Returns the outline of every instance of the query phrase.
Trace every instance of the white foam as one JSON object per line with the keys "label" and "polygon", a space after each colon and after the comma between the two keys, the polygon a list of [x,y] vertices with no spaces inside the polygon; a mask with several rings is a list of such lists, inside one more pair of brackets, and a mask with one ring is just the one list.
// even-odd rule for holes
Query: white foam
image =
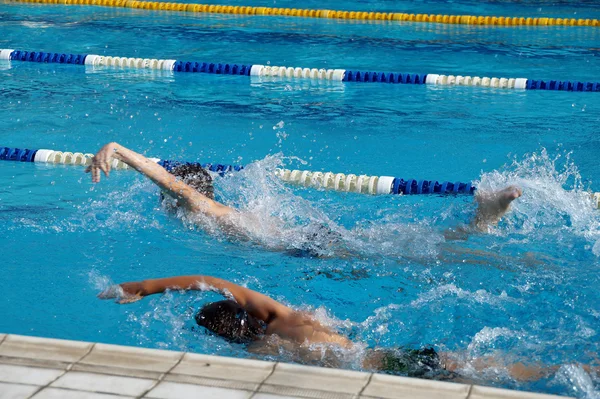
{"label": "white foam", "polygon": [[579,365],[572,364],[562,365],[556,374],[552,383],[568,387],[570,390],[569,394],[585,399],[600,399],[600,391],[594,388],[594,383],[590,375]]}
{"label": "white foam", "polygon": [[474,335],[472,339],[467,348],[468,351],[472,352],[477,350],[483,347],[486,347],[494,343],[498,338],[503,337],[513,337],[515,334],[515,332],[507,328],[499,327],[491,328],[487,326]]}
{"label": "white foam", "polygon": [[108,289],[114,285],[113,281],[108,276],[100,274],[97,270],[93,269],[88,272],[88,279],[90,283],[96,291],[100,292],[104,291]]}
{"label": "white foam", "polygon": [[417,299],[411,302],[410,306],[418,307],[443,300],[449,296],[454,296],[460,299],[464,299],[468,301],[483,304],[489,304],[496,305],[504,301],[513,302],[522,302],[519,300],[508,297],[505,291],[496,296],[483,289],[480,289],[473,292],[462,289],[453,284],[444,284],[446,285],[441,285],[419,295]]}
{"label": "white foam", "polygon": [[600,239],[598,239],[593,246],[592,249],[593,254],[600,257]]}
{"label": "white foam", "polygon": [[512,203],[512,210],[503,219],[509,222],[503,227],[507,233],[515,232],[526,235],[528,239],[543,241],[551,240],[573,239],[573,237],[582,237],[594,244],[600,237],[600,213],[595,209],[589,192],[583,183],[578,169],[570,157],[570,153],[561,152],[552,157],[543,149],[536,153],[528,154],[497,171],[484,173],[479,181],[475,183],[480,191],[497,190],[511,184],[520,186],[523,190],[523,196]]}

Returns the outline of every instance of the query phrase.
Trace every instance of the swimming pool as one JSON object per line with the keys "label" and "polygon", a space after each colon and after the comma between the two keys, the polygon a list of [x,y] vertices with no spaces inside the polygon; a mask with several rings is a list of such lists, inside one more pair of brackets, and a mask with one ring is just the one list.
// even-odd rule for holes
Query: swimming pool
{"label": "swimming pool", "polygon": [[[469,362],[490,354],[505,362],[524,361],[566,365],[556,375],[538,382],[518,383],[509,379],[502,365],[480,373],[463,371],[481,384],[586,397],[598,396],[598,377],[572,364],[591,364],[599,351],[599,216],[583,190],[600,191],[597,130],[600,100],[596,93],[510,91],[484,88],[314,82],[268,78],[248,80],[236,76],[192,75],[12,62],[0,65],[2,138],[0,145],[93,152],[111,140],[160,158],[252,165],[243,172],[217,180],[217,194],[226,202],[259,214],[271,212],[289,221],[289,248],[300,242],[304,224],[332,222],[359,257],[322,259],[297,258],[253,244],[214,236],[163,212],[154,186],[131,172],[114,172],[109,179],[94,187],[80,168],[3,162],[0,166],[0,216],[4,229],[0,234],[4,259],[1,332],[155,347],[241,357],[250,356],[242,347],[193,331],[192,311],[217,296],[169,294],[122,307],[94,296],[111,281],[118,282],[181,274],[209,274],[234,280],[300,309],[316,310],[319,318],[367,346],[429,345],[458,352]],[[519,76],[543,79],[597,81],[599,29],[588,27],[490,27],[175,13],[103,8],[1,4],[0,48],[8,48],[236,63],[491,76]],[[474,209],[469,196],[368,196],[282,186],[269,172],[281,164],[303,169],[456,181],[476,180],[483,188],[519,183],[525,191],[512,212],[492,233],[448,241],[444,230],[469,221]],[[336,8],[487,15],[600,17],[594,2],[529,2],[516,6],[504,1],[480,5],[470,1],[448,2],[347,2]],[[294,354],[283,352],[274,359],[293,362]],[[290,2],[264,2],[264,6],[292,6]],[[318,2],[307,2],[305,8],[323,8]],[[343,367],[356,368],[358,362],[349,360]]]}

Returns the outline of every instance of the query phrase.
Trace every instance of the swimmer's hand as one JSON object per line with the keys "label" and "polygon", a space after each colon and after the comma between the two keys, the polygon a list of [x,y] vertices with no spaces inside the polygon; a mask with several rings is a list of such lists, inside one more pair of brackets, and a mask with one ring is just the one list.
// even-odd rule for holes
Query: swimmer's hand
{"label": "swimmer's hand", "polygon": [[109,177],[111,166],[112,161],[117,152],[118,143],[111,142],[102,147],[98,152],[92,159],[92,164],[86,168],[85,172],[87,173],[92,172],[92,182],[97,184],[100,180],[101,175],[100,171],[104,172],[105,176]]}
{"label": "swimmer's hand", "polygon": [[98,293],[98,298],[103,299],[109,299],[116,298],[116,302],[120,304],[132,303],[140,300],[146,295],[143,286],[142,282],[133,282],[129,283],[125,283],[111,286],[99,294]]}

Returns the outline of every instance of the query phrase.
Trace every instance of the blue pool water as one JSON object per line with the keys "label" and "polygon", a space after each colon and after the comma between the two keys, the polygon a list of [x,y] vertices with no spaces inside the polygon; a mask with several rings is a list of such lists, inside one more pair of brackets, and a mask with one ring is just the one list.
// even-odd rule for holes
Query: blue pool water
{"label": "blue pool water", "polygon": [[[3,162],[0,166],[0,246],[3,258],[1,332],[144,346],[241,357],[251,356],[241,347],[193,330],[192,311],[217,297],[208,293],[159,295],[125,307],[94,296],[111,283],[182,274],[207,274],[230,279],[299,309],[316,311],[317,317],[365,346],[430,346],[455,352],[466,364],[461,373],[481,384],[590,398],[600,397],[600,377],[579,365],[598,362],[600,324],[600,211],[592,209],[587,190],[600,191],[599,149],[600,96],[595,93],[544,92],[380,84],[343,84],[196,74],[171,75],[148,72],[12,62],[0,65],[0,146],[94,152],[110,140],[160,158],[251,165],[244,172],[216,180],[217,194],[223,201],[262,216],[270,213],[288,221],[288,249],[302,241],[304,225],[329,223],[342,233],[355,258],[305,259],[210,233],[163,211],[154,186],[133,172],[116,172],[95,187],[79,167]],[[563,80],[598,81],[600,29],[584,27],[516,28],[397,23],[370,23],[309,19],[186,14],[103,8],[0,4],[0,48],[236,63]],[[475,212],[471,197],[365,196],[283,186],[270,173],[280,165],[315,170],[442,180],[475,180],[483,189],[518,183],[525,191],[508,216],[489,233],[449,239],[444,232],[468,222]],[[303,7],[461,14],[600,18],[600,11],[594,1],[459,2],[357,1],[335,5],[309,1]],[[516,382],[507,376],[505,364],[520,361],[562,366],[556,374],[535,382]],[[499,364],[478,373],[468,366],[489,355]],[[294,353],[284,352],[266,359],[295,361]],[[260,5],[293,7],[293,1],[264,1]],[[351,359],[342,367],[357,368],[360,362]]]}

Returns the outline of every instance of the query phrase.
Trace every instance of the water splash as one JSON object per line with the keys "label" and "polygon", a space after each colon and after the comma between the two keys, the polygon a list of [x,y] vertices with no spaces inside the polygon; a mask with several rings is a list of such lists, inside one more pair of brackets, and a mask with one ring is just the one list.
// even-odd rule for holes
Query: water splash
{"label": "water splash", "polygon": [[472,340],[465,349],[452,352],[448,352],[448,356],[457,366],[457,372],[475,383],[491,384],[490,383],[518,388],[517,382],[511,372],[511,365],[524,360],[518,358],[513,352],[504,350],[507,346],[514,348],[528,338],[524,332],[501,327],[490,328],[486,326],[473,336]]}
{"label": "water splash", "polygon": [[508,297],[507,293],[503,291],[502,293],[496,296],[483,289],[480,289],[474,292],[462,289],[453,284],[444,284],[446,285],[441,285],[419,295],[417,299],[412,301],[410,306],[419,307],[430,304],[435,301],[445,301],[447,296],[452,296],[472,302],[483,304],[499,305],[503,302],[515,302],[522,303],[522,301]]}
{"label": "water splash", "polygon": [[275,168],[282,166],[284,161],[293,160],[277,154],[248,165],[241,173],[227,175],[217,189],[217,196],[241,211],[233,218],[233,222],[247,237],[265,247],[276,250],[305,250],[319,252],[323,255],[331,255],[328,250],[326,233],[331,232],[338,235],[344,235],[344,229],[336,223],[316,204],[294,193],[292,188],[284,184],[274,173]]}
{"label": "water splash", "polygon": [[153,185],[142,179],[137,179],[132,183],[103,195],[100,199],[94,198],[89,199],[85,204],[79,205],[74,215],[62,223],[62,227],[68,231],[83,230],[87,231],[110,230],[127,230],[151,228],[160,230],[161,226],[153,212],[147,207],[152,204],[146,199],[149,197],[156,197],[155,208],[159,206],[158,196]]}
{"label": "water splash", "polygon": [[93,269],[88,272],[88,280],[90,284],[97,292],[101,292],[109,288],[114,285],[113,281],[108,276],[100,274],[100,272],[94,269]]}
{"label": "water splash", "polygon": [[201,305],[203,295],[180,295],[175,291],[166,293],[158,297],[148,299],[150,309],[141,314],[135,311],[130,311],[127,318],[128,322],[138,326],[130,331],[140,344],[165,349],[188,351],[194,347],[194,341],[198,338],[193,328],[193,315]]}
{"label": "water splash", "polygon": [[476,333],[467,347],[467,350],[472,357],[479,355],[488,351],[499,338],[511,338],[517,336],[517,333],[507,328],[495,328],[485,327],[477,333]]}
{"label": "water splash", "polygon": [[[427,217],[417,221],[413,220],[408,222],[395,213],[391,213],[376,221],[364,221],[350,231],[347,237],[349,245],[363,255],[397,259],[428,261],[435,259],[439,254],[439,245],[446,241],[441,230],[431,226],[431,219]],[[362,224],[367,224],[363,228]]]}
{"label": "water splash", "polygon": [[[323,256],[362,256],[429,261],[435,259],[440,253],[440,245],[446,241],[438,221],[452,218],[460,220],[465,217],[456,214],[469,214],[473,211],[469,206],[453,211],[441,218],[423,217],[407,220],[411,207],[409,203],[402,205],[406,212],[384,210],[380,219],[356,220],[353,228],[343,227],[339,221],[344,212],[353,213],[353,207],[342,201],[333,204],[331,200],[310,201],[300,196],[274,176],[273,170],[291,160],[278,154],[251,164],[242,174],[233,174],[226,177],[226,183],[221,185],[220,195],[252,217],[238,221],[255,241],[266,247],[274,249],[309,249]],[[484,173],[477,184],[482,191],[500,189],[510,184],[517,184],[523,188],[525,194],[513,204],[513,212],[506,217],[507,223],[496,229],[492,233],[512,236],[513,242],[547,242],[549,238],[570,243],[579,237],[588,241],[590,248],[600,241],[600,217],[583,183],[577,167],[568,153],[552,157],[543,149],[538,153],[529,154],[498,171]],[[328,248],[328,238],[315,233],[324,228],[341,239],[343,248]],[[597,246],[594,253],[600,253]]]}
{"label": "water splash", "polygon": [[[433,258],[437,253],[437,245],[444,241],[442,234],[427,226],[430,220],[425,220],[409,224],[395,212],[384,213],[380,220],[358,220],[351,229],[345,226],[338,220],[354,211],[353,205],[338,196],[316,201],[304,198],[304,192],[283,183],[274,173],[275,168],[282,167],[285,162],[304,162],[295,158],[289,158],[277,154],[248,165],[242,172],[228,175],[220,182],[216,191],[218,197],[241,212],[233,222],[251,240],[273,250],[304,252],[312,256],[368,256],[402,258]],[[217,230],[211,222],[200,216],[202,223],[208,223],[213,233]]]}
{"label": "water splash", "polygon": [[21,23],[22,26],[27,28],[36,29],[44,29],[56,26],[56,25],[50,23],[44,22],[30,22],[26,21]]}
{"label": "water splash", "polygon": [[541,240],[545,237],[554,236],[558,241],[571,235],[584,238],[594,244],[600,237],[600,216],[593,203],[590,193],[586,188],[577,167],[571,158],[570,153],[564,153],[551,157],[545,148],[538,153],[527,154],[520,159],[515,158],[511,164],[504,167],[500,170],[482,174],[480,181],[475,182],[480,191],[497,190],[514,183],[523,189],[523,196],[512,204],[513,212],[509,219],[508,233],[528,234],[529,239]]}
{"label": "water splash", "polygon": [[567,388],[567,393],[582,399],[600,399],[600,390],[596,389],[594,382],[590,374],[587,373],[581,365],[568,364],[560,367],[552,383]]}
{"label": "water splash", "polygon": [[600,257],[600,239],[598,239],[595,243],[592,248],[592,253],[597,256]]}

